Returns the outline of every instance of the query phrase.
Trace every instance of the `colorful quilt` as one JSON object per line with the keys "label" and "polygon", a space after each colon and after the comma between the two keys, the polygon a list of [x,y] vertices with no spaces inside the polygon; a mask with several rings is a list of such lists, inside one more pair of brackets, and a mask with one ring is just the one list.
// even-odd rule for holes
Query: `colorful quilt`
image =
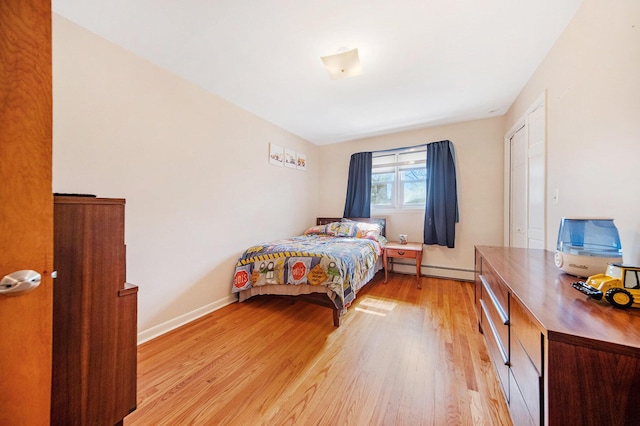
{"label": "colorful quilt", "polygon": [[349,306],[354,299],[357,290],[373,277],[375,264],[382,251],[382,247],[378,241],[363,238],[341,237],[332,237],[324,235],[306,235],[271,242],[254,246],[246,250],[236,265],[232,289],[234,293],[254,287],[270,284],[295,285],[306,284],[326,287],[330,290],[329,294],[337,308],[341,310]]}

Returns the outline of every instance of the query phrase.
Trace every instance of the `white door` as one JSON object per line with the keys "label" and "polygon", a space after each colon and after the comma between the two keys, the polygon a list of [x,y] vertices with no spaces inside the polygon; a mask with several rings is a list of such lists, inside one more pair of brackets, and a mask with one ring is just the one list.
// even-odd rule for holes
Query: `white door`
{"label": "white door", "polygon": [[519,122],[520,126],[514,126],[514,130],[507,134],[505,140],[505,159],[506,163],[505,172],[507,176],[505,193],[508,198],[505,202],[505,244],[512,247],[531,248],[545,248],[546,210],[546,129],[544,97],[541,97]]}
{"label": "white door", "polygon": [[528,132],[528,210],[527,247],[545,249],[545,173],[546,169],[545,164],[545,110],[544,105],[542,105],[529,114],[527,122]]}
{"label": "white door", "polygon": [[523,248],[527,247],[527,198],[527,187],[528,183],[527,172],[527,128],[525,124],[511,137],[510,144],[510,150],[511,154],[510,159],[511,164],[510,169],[511,182],[510,187],[510,226],[509,245],[512,247],[519,247]]}

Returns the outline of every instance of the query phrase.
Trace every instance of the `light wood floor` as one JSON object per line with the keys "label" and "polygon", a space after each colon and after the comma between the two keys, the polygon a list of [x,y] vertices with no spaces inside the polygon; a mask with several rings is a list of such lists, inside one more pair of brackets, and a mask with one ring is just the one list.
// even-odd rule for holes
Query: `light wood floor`
{"label": "light wood floor", "polygon": [[138,408],[125,419],[125,425],[283,425],[511,425],[507,408],[477,325],[473,302],[473,284],[422,277],[422,291],[416,288],[415,276],[391,274],[387,284],[382,283],[382,271],[360,292],[340,328],[333,327],[330,309],[275,297],[260,297],[226,307],[140,346],[138,353]]}

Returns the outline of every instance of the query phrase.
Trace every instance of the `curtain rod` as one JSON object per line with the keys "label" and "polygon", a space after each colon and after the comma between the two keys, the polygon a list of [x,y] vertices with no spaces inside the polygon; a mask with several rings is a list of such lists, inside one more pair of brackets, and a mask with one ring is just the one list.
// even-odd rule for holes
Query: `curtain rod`
{"label": "curtain rod", "polygon": [[430,144],[432,143],[443,142],[450,142],[450,140],[440,140],[442,141],[437,141],[426,143],[416,145],[407,147],[397,148],[393,148],[385,150],[381,150],[371,151],[373,153],[382,153],[398,151],[414,149],[414,148],[425,147]]}
{"label": "curtain rod", "polygon": [[383,150],[376,150],[371,152],[375,154],[380,153],[385,153],[399,151],[403,151],[412,149],[416,148],[425,147],[428,145],[426,144],[418,144],[420,145],[409,146],[411,147],[394,148]]}

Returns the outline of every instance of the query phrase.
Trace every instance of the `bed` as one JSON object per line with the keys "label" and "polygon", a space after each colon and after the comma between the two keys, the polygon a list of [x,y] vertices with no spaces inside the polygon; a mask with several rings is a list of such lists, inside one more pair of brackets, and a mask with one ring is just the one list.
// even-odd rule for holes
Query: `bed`
{"label": "bed", "polygon": [[339,328],[343,316],[361,288],[369,282],[382,267],[383,248],[386,243],[386,218],[333,218],[324,217],[316,219],[316,225],[307,229],[303,235],[256,245],[245,250],[236,265],[231,292],[239,294],[239,303],[257,295],[281,295],[332,308],[334,325]]}

